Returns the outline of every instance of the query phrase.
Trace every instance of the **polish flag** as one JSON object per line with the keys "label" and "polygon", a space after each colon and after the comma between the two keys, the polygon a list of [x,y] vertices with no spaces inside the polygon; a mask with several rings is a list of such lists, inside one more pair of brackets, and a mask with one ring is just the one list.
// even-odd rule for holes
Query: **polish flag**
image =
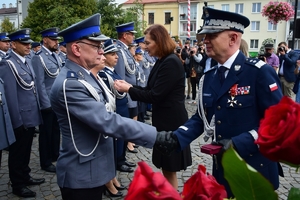
{"label": "polish flag", "polygon": [[270,84],[269,87],[271,91],[274,91],[278,89],[278,87],[276,83],[272,83],[274,84]]}

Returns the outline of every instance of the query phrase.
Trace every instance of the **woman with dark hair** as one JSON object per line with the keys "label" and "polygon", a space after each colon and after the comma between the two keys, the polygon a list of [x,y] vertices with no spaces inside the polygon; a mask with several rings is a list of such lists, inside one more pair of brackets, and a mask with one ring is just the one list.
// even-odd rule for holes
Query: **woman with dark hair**
{"label": "woman with dark hair", "polygon": [[[138,101],[142,101],[148,103],[152,103],[152,124],[156,127],[158,131],[171,131],[175,130],[186,121],[188,118],[184,103],[185,78],[184,69],[180,60],[174,53],[176,45],[169,35],[166,29],[161,25],[155,24],[144,31],[146,48],[150,56],[154,56],[158,58],[149,76],[148,82],[146,87],[133,86],[125,81],[119,80],[115,81],[115,87],[118,91],[129,93],[132,99]],[[161,168],[163,173],[166,178],[173,186],[176,190],[178,187],[178,183],[176,173],[177,171],[184,170],[192,163],[190,147],[189,146],[181,152],[174,152],[169,156],[162,155],[159,151],[154,148],[153,151],[152,161],[157,168]]]}

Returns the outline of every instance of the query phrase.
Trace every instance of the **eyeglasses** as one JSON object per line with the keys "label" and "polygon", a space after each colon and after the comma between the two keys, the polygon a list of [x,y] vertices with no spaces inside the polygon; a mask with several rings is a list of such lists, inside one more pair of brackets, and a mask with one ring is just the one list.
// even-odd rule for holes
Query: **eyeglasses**
{"label": "eyeglasses", "polygon": [[78,43],[81,43],[92,46],[96,48],[97,48],[97,52],[98,52],[102,51],[100,50],[103,49],[104,45],[102,44],[98,45],[100,46],[92,44],[81,41],[79,41],[77,42],[76,41],[76,45]]}
{"label": "eyeglasses", "polygon": [[130,34],[130,35],[134,36],[134,33],[130,32],[126,32],[126,34]]}

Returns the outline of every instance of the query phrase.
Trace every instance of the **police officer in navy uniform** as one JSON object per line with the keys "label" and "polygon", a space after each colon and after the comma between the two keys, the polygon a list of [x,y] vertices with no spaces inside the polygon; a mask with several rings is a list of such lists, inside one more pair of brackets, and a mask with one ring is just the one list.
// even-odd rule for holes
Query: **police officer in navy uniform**
{"label": "police officer in navy uniform", "polygon": [[121,138],[125,140],[134,142],[140,145],[150,148],[154,145],[157,133],[154,127],[121,116],[113,112],[108,112],[105,105],[108,100],[105,92],[94,76],[88,71],[100,64],[103,51],[101,41],[103,39],[96,37],[101,34],[100,29],[100,14],[96,14],[65,29],[57,34],[63,37],[67,45],[68,58],[65,65],[60,72],[52,86],[50,94],[51,107],[56,114],[61,128],[62,136],[62,144],[59,157],[56,166],[57,182],[61,190],[63,199],[82,200],[82,199],[97,200],[101,200],[104,188],[104,184],[113,179],[115,176],[113,153],[113,138]]}
{"label": "police officer in navy uniform", "polygon": [[9,174],[12,185],[13,193],[22,197],[35,197],[36,193],[27,188],[28,185],[35,185],[43,183],[45,180],[44,178],[38,179],[32,178],[29,174],[31,170],[29,165],[31,149],[35,127],[41,124],[42,121],[39,104],[39,98],[37,88],[36,76],[32,68],[30,60],[26,57],[30,52],[30,43],[33,42],[30,38],[31,29],[22,29],[8,35],[11,40],[12,50],[7,57],[0,62],[0,77],[4,82],[4,87],[6,94],[7,104],[16,139],[16,142],[9,147],[9,158],[8,160]]}
{"label": "police officer in navy uniform", "polygon": [[2,79],[0,77],[0,166],[1,168],[2,149],[9,147],[11,144],[16,141],[13,129],[7,104],[5,96],[4,83]]}
{"label": "police officer in navy uniform", "polygon": [[[129,118],[128,102],[127,93],[123,93],[116,90],[113,86],[115,80],[122,80],[121,76],[117,73],[113,66],[107,66],[107,64],[103,70],[99,72],[99,75],[115,95],[116,97],[116,113],[120,114],[122,117],[126,117]],[[116,167],[117,167],[119,171],[127,172],[131,172],[135,171],[131,168],[136,166],[136,164],[131,162],[127,161],[126,154],[126,150],[127,142],[119,138],[116,142]],[[119,51],[111,38],[104,43],[104,56],[108,56],[109,54],[116,53]],[[118,58],[119,59],[118,55],[116,55]]]}
{"label": "police officer in navy uniform", "polygon": [[58,59],[61,61],[62,65],[64,65],[67,58],[66,51],[66,43],[63,41],[59,43]]}
{"label": "police officer in navy uniform", "polygon": [[[155,64],[156,60],[155,58],[149,55],[148,51],[144,50],[146,49],[146,46],[144,42],[144,36],[136,39],[135,42],[140,46],[144,53],[143,56],[143,69],[146,79],[146,86],[147,84],[150,73],[152,69]],[[145,110],[145,114],[144,118],[145,120],[149,120],[150,118],[146,111]],[[150,109],[151,108],[151,104],[146,104],[146,110]]]}
{"label": "police officer in navy uniform", "polygon": [[[120,75],[122,79],[129,83],[133,85],[136,85],[136,75],[135,77],[136,68],[135,61],[128,49],[128,47],[134,40],[134,35],[137,31],[134,31],[134,22],[130,22],[130,23],[123,24],[115,27],[118,33],[118,39],[116,42],[117,48],[120,50],[116,53],[118,53],[118,57],[119,57],[117,65],[115,67],[116,72]],[[128,96],[128,107],[131,108],[136,109],[136,117],[137,115],[137,101],[132,101],[129,95]]]}
{"label": "police officer in navy uniform", "polygon": [[7,53],[10,48],[10,40],[8,36],[7,38],[7,34],[6,32],[2,32],[1,34],[0,32],[0,60],[4,57],[5,57]]}
{"label": "police officer in navy uniform", "polygon": [[41,169],[42,169],[48,172],[56,172],[55,166],[51,163],[56,161],[59,155],[60,137],[60,131],[56,116],[51,107],[49,96],[52,85],[60,70],[62,63],[58,60],[58,56],[55,52],[58,48],[58,39],[60,39],[57,34],[59,30],[58,28],[49,28],[42,31],[41,34],[43,38],[42,41],[43,41],[41,49],[32,58],[32,65],[35,72],[38,86],[37,88],[39,95],[39,99],[40,105],[43,121],[39,128],[40,132],[39,137],[39,143],[40,163]]}
{"label": "police officer in navy uniform", "polygon": [[[115,67],[116,72],[120,75],[122,79],[129,83],[133,85],[136,85],[136,66],[135,61],[132,54],[131,54],[129,50],[129,46],[134,42],[134,35],[137,31],[134,31],[134,22],[131,22],[123,24],[116,26],[116,30],[118,34],[118,40],[116,41],[116,45],[119,50],[117,53],[118,55],[118,62],[116,66]],[[130,118],[137,120],[138,112],[138,108],[137,101],[133,101],[130,97],[129,93],[127,96],[128,98],[128,105]],[[133,153],[137,153],[137,151],[134,147],[133,143],[128,142],[127,147],[128,152]],[[125,170],[123,169],[117,169],[123,171]]]}
{"label": "police officer in navy uniform", "polygon": [[[146,80],[146,76],[144,72],[144,59],[143,57],[144,53],[140,46],[138,46],[135,51],[135,55],[134,56],[136,63],[136,75],[137,81],[136,85],[142,87],[146,87],[147,82]],[[145,122],[145,118],[146,106],[147,104],[143,102],[139,101],[138,102],[138,120],[142,122]]]}
{"label": "police officer in navy uniform", "polygon": [[135,40],[135,41],[138,45],[139,47],[140,45],[142,52],[143,50],[143,63],[142,67],[145,75],[146,77],[146,83],[147,85],[148,78],[151,70],[155,63],[155,59],[152,58],[145,49],[146,47],[144,41],[144,37],[140,37]]}
{"label": "police officer in navy uniform", "polygon": [[278,167],[277,163],[271,161],[263,156],[260,152],[258,147],[254,142],[258,137],[257,133],[260,122],[264,115],[264,111],[271,106],[278,103],[282,97],[279,80],[273,68],[264,62],[257,59],[246,58],[239,50],[242,35],[244,30],[250,23],[249,19],[239,14],[214,9],[205,7],[205,22],[202,30],[200,34],[206,34],[204,41],[207,55],[217,61],[218,65],[207,71],[200,81],[199,86],[199,99],[197,112],[183,125],[173,132],[163,132],[158,135],[159,139],[156,147],[167,154],[168,150],[179,149],[183,149],[203,133],[205,140],[212,138],[213,141],[223,146],[219,154],[214,155],[213,170],[213,174],[219,183],[225,185],[229,197],[233,196],[227,182],[224,177],[223,169],[221,163],[222,154],[228,147],[232,146],[245,161],[259,172],[272,183],[275,191],[279,186]]}
{"label": "police officer in navy uniform", "polygon": [[31,48],[30,55],[29,53],[26,57],[30,59],[32,59],[32,58],[36,53],[37,52],[41,49],[41,43],[39,42],[32,42],[31,44]]}

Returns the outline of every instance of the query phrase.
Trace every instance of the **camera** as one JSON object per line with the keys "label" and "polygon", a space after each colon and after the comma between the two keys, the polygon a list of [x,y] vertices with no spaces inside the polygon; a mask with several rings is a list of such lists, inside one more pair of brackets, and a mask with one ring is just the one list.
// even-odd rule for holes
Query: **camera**
{"label": "camera", "polygon": [[258,58],[260,60],[265,61],[265,55],[259,55]]}
{"label": "camera", "polygon": [[177,50],[176,48],[176,53],[179,53],[177,54],[181,53],[181,49],[179,47]]}
{"label": "camera", "polygon": [[278,48],[278,51],[285,51],[285,47],[282,46]]}

